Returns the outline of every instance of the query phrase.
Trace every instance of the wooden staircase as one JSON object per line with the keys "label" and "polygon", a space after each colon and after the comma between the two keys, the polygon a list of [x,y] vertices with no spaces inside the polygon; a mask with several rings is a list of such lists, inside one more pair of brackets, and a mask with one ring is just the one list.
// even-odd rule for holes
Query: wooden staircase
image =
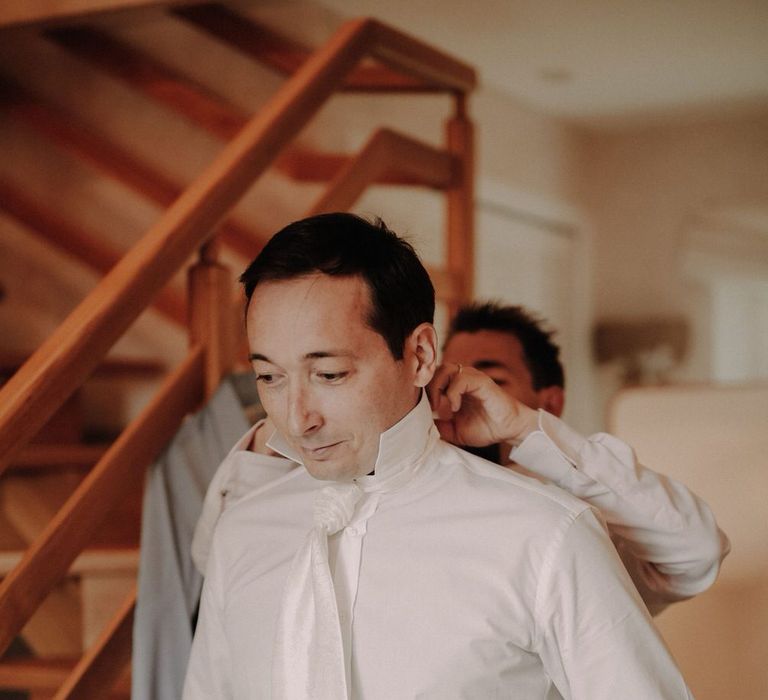
{"label": "wooden staircase", "polygon": [[[57,23],[44,14],[22,27],[14,17],[0,32],[28,60],[38,46],[62,52],[85,68],[136,92],[146,102],[223,144],[218,155],[200,174],[184,177],[130,149],[73,105],[63,105],[33,83],[6,55],[0,63],[0,114],[76,165],[161,211],[147,232],[122,246],[31,192],[7,170],[0,172],[0,211],[51,246],[101,275],[100,282],[0,389],[0,473],[3,504],[0,519],[13,528],[26,551],[10,548],[0,553],[0,654],[41,615],[48,621],[70,615],[60,628],[79,631],[79,643],[40,646],[34,658],[8,656],[0,661],[0,687],[27,690],[35,697],[80,698],[126,697],[129,686],[130,635],[135,598],[137,529],[143,471],[161,452],[185,416],[213,394],[223,374],[237,361],[238,335],[236,290],[225,261],[242,267],[263,245],[270,226],[234,207],[256,182],[270,173],[315,193],[287,218],[350,208],[373,185],[425,188],[445,194],[445,264],[429,268],[440,300],[452,309],[470,296],[472,287],[473,132],[467,113],[467,96],[476,82],[472,69],[422,42],[370,19],[348,21],[322,46],[314,50],[224,3],[169,4],[162,21],[183,24],[281,76],[278,89],[253,116],[215,89],[113,32],[117,22],[141,25],[144,9],[125,10],[117,15],[95,12]],[[156,395],[112,442],[89,442],[77,414],[79,392],[93,373],[129,371],[105,356],[144,309],[154,307],[169,323],[188,328],[189,348],[186,358],[159,381]],[[297,137],[336,93],[369,95],[444,96],[449,107],[441,148],[385,126],[374,128],[357,152],[344,154],[310,148]],[[132,372],[155,372],[158,368],[135,363]],[[79,607],[76,623],[68,610],[75,598]],[[122,589],[123,603],[115,603],[116,588]],[[104,524],[123,523],[122,530]]]}

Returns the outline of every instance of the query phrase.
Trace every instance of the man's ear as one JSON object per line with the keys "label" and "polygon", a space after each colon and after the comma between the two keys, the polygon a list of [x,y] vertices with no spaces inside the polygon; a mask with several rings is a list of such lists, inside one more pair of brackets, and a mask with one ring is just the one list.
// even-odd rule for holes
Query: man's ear
{"label": "man's ear", "polygon": [[429,323],[422,323],[413,331],[406,341],[405,354],[405,361],[411,364],[414,376],[414,386],[425,387],[430,381],[436,369],[437,353],[437,336],[434,326]]}
{"label": "man's ear", "polygon": [[564,389],[556,385],[554,385],[538,390],[536,393],[538,400],[538,407],[558,417],[561,416],[564,408],[565,396]]}

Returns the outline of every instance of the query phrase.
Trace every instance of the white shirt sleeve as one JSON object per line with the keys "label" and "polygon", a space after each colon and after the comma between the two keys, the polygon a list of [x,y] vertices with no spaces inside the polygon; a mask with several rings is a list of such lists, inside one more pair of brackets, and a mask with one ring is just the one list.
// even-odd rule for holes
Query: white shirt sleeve
{"label": "white shirt sleeve", "polygon": [[546,554],[537,588],[535,614],[537,634],[535,644],[545,669],[565,700],[686,700],[692,697],[668,650],[661,639],[595,513],[587,508],[572,518],[554,538]]}
{"label": "white shirt sleeve", "polygon": [[727,537],[718,527],[710,508],[684,485],[639,464],[631,447],[610,435],[601,432],[586,439],[553,415],[539,410],[539,430],[532,432],[510,455],[510,459],[535,476],[541,476],[598,509],[606,521],[610,535],[630,575],[649,609],[655,615],[669,603],[691,597],[707,589],[715,581],[721,563],[730,548]]}

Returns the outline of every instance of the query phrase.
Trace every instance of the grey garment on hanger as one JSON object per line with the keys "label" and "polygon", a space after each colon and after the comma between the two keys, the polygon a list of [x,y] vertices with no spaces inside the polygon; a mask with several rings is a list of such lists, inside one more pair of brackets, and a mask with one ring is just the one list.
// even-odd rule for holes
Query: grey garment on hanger
{"label": "grey garment on hanger", "polygon": [[132,700],[177,700],[181,695],[192,642],[192,620],[196,612],[203,580],[193,565],[190,553],[191,540],[208,485],[219,464],[249,425],[237,394],[231,383],[225,380],[210,402],[197,413],[187,418],[165,451],[148,472],[143,503],[138,597],[133,629]]}

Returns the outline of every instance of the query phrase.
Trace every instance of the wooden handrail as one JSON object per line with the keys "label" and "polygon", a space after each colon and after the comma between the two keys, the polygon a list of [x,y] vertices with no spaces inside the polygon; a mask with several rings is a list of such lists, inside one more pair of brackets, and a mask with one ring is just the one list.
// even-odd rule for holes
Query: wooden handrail
{"label": "wooden handrail", "polygon": [[196,408],[202,400],[204,350],[196,346],[190,352],[185,361],[165,380],[156,397],[126,429],[79,486],[25,554],[22,560],[0,584],[0,655],[5,650],[52,587],[64,576],[75,559],[88,543],[108,512],[123,495],[130,484],[143,475],[143,471],[158,455],[176,431],[184,416]]}
{"label": "wooden handrail", "polygon": [[96,641],[76,665],[58,691],[52,700],[101,700],[119,679],[123,669],[130,659],[132,638],[132,630],[136,601],[137,590],[135,585],[127,595],[108,625]]}
{"label": "wooden handrail", "polygon": [[380,179],[383,174],[396,171],[437,189],[448,189],[455,179],[460,163],[448,153],[388,129],[384,128],[376,131],[354,158],[349,161],[336,175],[327,188],[308,210],[308,216],[325,212],[348,209],[370,185]]}
{"label": "wooden handrail", "polygon": [[44,424],[47,419],[92,370],[99,360],[146,306],[157,291],[184,263],[195,248],[208,238],[218,222],[314,114],[352,67],[361,59],[370,43],[370,20],[359,20],[345,23],[332,39],[294,74],[208,168],[163,215],[158,222],[111,271],[0,391],[0,471],[5,467],[13,453]]}
{"label": "wooden handrail", "polygon": [[472,90],[476,85],[476,72],[468,65],[410,35],[371,19],[374,43],[370,50],[371,56],[399,71],[451,91],[462,93]]}

